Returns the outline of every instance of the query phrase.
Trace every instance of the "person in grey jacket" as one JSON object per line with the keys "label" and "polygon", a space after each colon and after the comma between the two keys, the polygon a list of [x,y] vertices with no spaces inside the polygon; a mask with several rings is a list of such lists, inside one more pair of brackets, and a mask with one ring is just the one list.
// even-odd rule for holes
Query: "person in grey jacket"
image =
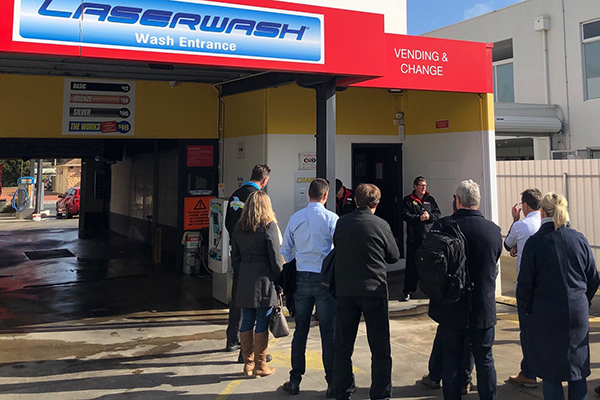
{"label": "person in grey jacket", "polygon": [[280,233],[268,194],[261,191],[255,191],[248,198],[241,216],[235,227],[232,243],[232,265],[239,270],[239,283],[236,289],[236,306],[242,308],[242,321],[240,331],[240,339],[244,361],[244,374],[248,376],[267,376],[274,373],[275,369],[267,366],[267,350],[269,337],[268,326],[273,306],[277,305],[277,292],[274,282],[282,270],[282,259],[279,253],[280,249]]}
{"label": "person in grey jacket", "polygon": [[528,333],[531,346],[531,372],[543,380],[543,392],[545,400],[564,399],[561,381],[568,381],[569,400],[581,400],[587,398],[587,386],[586,379],[590,374],[589,320],[589,306],[600,284],[600,281],[590,245],[583,235],[568,226],[569,218],[567,201],[562,195],[550,192],[542,199],[541,206],[542,223],[539,231],[530,237],[524,246],[516,293],[518,302],[519,312],[525,314],[529,328]]}

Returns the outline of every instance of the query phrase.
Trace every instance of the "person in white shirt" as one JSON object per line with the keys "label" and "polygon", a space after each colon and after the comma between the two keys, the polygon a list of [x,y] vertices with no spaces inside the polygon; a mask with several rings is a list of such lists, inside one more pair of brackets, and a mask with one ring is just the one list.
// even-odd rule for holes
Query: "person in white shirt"
{"label": "person in white shirt", "polygon": [[[528,189],[521,193],[521,202],[514,205],[511,210],[514,221],[504,242],[505,248],[509,251],[512,257],[517,257],[517,277],[519,274],[521,260],[523,249],[528,238],[539,230],[541,223],[540,211],[542,196],[541,192],[537,189]],[[531,372],[530,365],[530,342],[528,338],[528,329],[526,321],[519,308],[520,338],[523,356],[521,363],[521,370],[518,375],[510,376],[507,381],[512,384],[527,387],[537,387],[537,377]],[[522,210],[524,218],[520,220],[520,214]]]}

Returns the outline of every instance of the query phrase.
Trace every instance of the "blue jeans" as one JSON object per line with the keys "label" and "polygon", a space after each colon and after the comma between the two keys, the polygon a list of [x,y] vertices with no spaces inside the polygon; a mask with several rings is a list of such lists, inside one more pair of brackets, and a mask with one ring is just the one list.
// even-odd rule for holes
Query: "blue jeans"
{"label": "blue jeans", "polygon": [[527,378],[531,379],[535,379],[536,377],[532,372],[530,368],[531,346],[531,342],[529,338],[530,332],[529,334],[528,318],[523,310],[517,306],[518,314],[520,330],[520,339],[523,357],[521,364],[521,371],[523,375]]}
{"label": "blue jeans", "polygon": [[313,309],[316,303],[322,347],[322,357],[326,380],[329,384],[332,378],[334,355],[334,344],[336,309],[336,300],[321,283],[321,273],[296,272],[296,289],[294,293],[295,311],[295,330],[292,343],[291,358],[292,368],[290,372],[290,382],[299,384],[306,368],[305,352]]}
{"label": "blue jeans", "polygon": [[256,333],[262,333],[268,330],[270,319],[270,315],[272,311],[272,307],[263,307],[259,308],[242,308],[242,321],[241,325],[240,332],[246,332],[254,329]]}
{"label": "blue jeans", "polygon": [[442,340],[443,352],[442,386],[445,400],[461,400],[462,385],[460,372],[463,367],[465,336],[469,336],[477,372],[477,387],[480,400],[497,400],[497,379],[492,350],[495,334],[494,327],[483,329],[470,328],[466,329],[455,329],[439,325],[439,333]]}
{"label": "blue jeans", "polygon": [[[587,383],[585,378],[577,381],[568,381],[568,396],[569,400],[587,400]],[[564,400],[564,394],[562,384],[561,382],[555,382],[544,380],[543,383],[543,390],[544,400]]]}

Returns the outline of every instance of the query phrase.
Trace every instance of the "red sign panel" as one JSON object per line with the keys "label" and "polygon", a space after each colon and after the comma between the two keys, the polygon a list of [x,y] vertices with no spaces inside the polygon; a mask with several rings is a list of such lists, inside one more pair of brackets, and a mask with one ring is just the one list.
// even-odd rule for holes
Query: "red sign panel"
{"label": "red sign panel", "polygon": [[[233,0],[225,2],[215,1],[210,3],[237,11],[253,9],[301,17],[303,13],[315,14],[323,18],[322,44],[324,57],[318,62],[286,61],[248,57],[238,57],[234,54],[220,54],[207,55],[203,53],[175,51],[171,48],[181,42],[173,42],[168,34],[170,28],[165,27],[165,35],[139,34],[134,38],[138,43],[155,41],[164,44],[163,48],[142,50],[134,46],[96,45],[82,41],[97,34],[93,31],[100,21],[107,37],[120,35],[119,30],[131,24],[130,20],[137,18],[137,24],[150,24],[131,10],[127,23],[114,23],[127,19],[121,15],[120,6],[111,9],[112,2],[106,4],[86,3],[79,13],[70,7],[71,2],[29,2],[26,9],[21,5],[15,9],[16,0],[1,0],[0,5],[0,52],[128,60],[175,64],[188,64],[217,67],[313,73],[335,74],[350,77],[369,77],[382,76],[384,72],[383,64],[373,60],[382,60],[384,51],[384,15],[263,0]],[[14,26],[31,27],[33,23],[25,24],[31,18],[45,22],[52,17],[57,29],[80,19],[82,40],[67,42],[53,40],[21,39],[15,32]],[[256,37],[264,41],[264,36],[273,36],[274,24],[262,22],[256,25],[256,29],[262,29],[258,34],[249,36],[251,31],[246,20],[238,20],[232,30],[244,40]],[[164,10],[149,10],[154,25],[169,24],[164,15],[176,14],[177,2],[161,1]],[[171,24],[188,25],[187,31],[193,33],[199,24],[192,23],[189,13],[186,17],[174,17]],[[203,41],[193,42],[183,41],[189,49],[209,46]],[[154,19],[159,13],[162,19],[158,23]],[[200,3],[190,0],[189,5]],[[279,24],[285,29],[287,25]]]}
{"label": "red sign panel", "polygon": [[449,120],[438,120],[440,121],[436,121],[435,124],[436,129],[445,129],[449,128]]}
{"label": "red sign panel", "polygon": [[209,210],[210,200],[214,198],[214,196],[207,196],[203,197],[188,197],[184,198],[184,230],[199,230],[209,226]]}
{"label": "red sign panel", "polygon": [[214,164],[214,145],[199,145],[197,146],[187,146],[187,167],[212,167]]}
{"label": "red sign panel", "polygon": [[385,76],[357,84],[356,86],[395,89],[404,89],[484,93],[493,93],[492,62],[492,44],[390,34],[386,34],[385,67]]}

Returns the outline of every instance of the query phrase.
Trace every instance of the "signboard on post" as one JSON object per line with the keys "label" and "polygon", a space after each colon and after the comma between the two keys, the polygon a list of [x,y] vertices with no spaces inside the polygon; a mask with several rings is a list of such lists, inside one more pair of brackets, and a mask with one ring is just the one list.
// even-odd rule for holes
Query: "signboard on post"
{"label": "signboard on post", "polygon": [[64,83],[63,120],[62,135],[81,135],[134,136],[135,106],[135,81],[112,81],[81,78],[65,78]]}
{"label": "signboard on post", "polygon": [[213,196],[206,196],[202,197],[186,197],[184,200],[184,230],[199,230],[209,226],[209,210],[210,200],[216,197]]}

